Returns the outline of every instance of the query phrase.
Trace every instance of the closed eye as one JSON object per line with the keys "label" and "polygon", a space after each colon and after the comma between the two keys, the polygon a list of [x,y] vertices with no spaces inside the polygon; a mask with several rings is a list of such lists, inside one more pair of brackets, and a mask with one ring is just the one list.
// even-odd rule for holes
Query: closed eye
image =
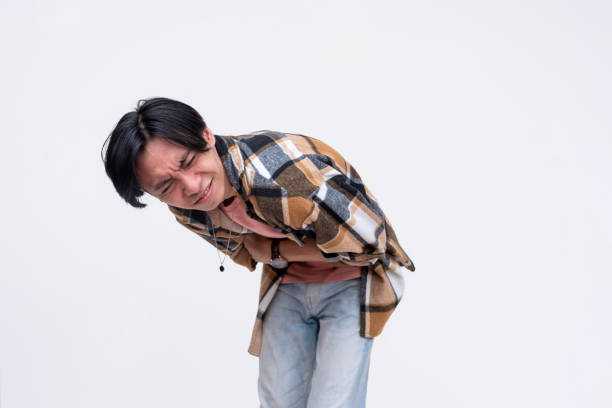
{"label": "closed eye", "polygon": [[171,182],[168,182],[166,187],[162,190],[160,194],[162,195],[166,193],[171,187],[173,185],[173,181],[169,181]]}
{"label": "closed eye", "polygon": [[185,166],[185,168],[188,168],[194,161],[197,155],[197,152],[195,155],[194,153],[192,157],[189,161]]}

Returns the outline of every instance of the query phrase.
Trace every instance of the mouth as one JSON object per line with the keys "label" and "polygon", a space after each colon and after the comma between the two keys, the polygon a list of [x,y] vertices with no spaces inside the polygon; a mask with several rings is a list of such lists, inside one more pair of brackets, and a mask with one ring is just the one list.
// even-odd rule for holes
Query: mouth
{"label": "mouth", "polygon": [[194,204],[196,205],[205,202],[209,197],[212,190],[212,178],[209,184],[204,191],[199,197]]}

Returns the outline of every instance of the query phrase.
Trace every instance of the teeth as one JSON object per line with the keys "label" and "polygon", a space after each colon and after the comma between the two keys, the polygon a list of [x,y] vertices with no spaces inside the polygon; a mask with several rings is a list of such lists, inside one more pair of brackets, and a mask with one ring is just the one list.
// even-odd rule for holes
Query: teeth
{"label": "teeth", "polygon": [[201,198],[205,197],[208,193],[212,185],[212,180],[211,182],[208,186],[203,193]]}
{"label": "teeth", "polygon": [[208,193],[209,191],[212,186],[212,179],[208,186],[205,190],[202,195],[198,200],[197,202],[198,202],[204,198]]}

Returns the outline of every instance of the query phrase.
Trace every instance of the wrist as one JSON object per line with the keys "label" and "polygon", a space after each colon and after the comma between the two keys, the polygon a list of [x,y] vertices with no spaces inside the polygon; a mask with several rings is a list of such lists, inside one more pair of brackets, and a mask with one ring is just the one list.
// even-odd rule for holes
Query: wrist
{"label": "wrist", "polygon": [[289,257],[287,255],[287,249],[286,244],[288,241],[288,239],[280,239],[278,243],[278,252],[280,256],[288,261],[290,261]]}
{"label": "wrist", "polygon": [[306,259],[304,259],[303,247],[301,247],[296,243],[288,239],[280,239],[278,245],[279,255],[283,258],[290,262],[302,262]]}
{"label": "wrist", "polygon": [[288,265],[288,261],[281,253],[280,249],[280,245],[284,240],[276,238],[271,239],[270,254],[271,252],[270,259],[270,265],[275,268],[280,269],[286,268]]}

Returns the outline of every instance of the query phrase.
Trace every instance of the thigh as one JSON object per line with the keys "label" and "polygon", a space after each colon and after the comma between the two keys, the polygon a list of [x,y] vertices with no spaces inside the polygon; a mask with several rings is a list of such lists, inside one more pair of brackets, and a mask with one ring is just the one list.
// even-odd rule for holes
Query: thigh
{"label": "thigh", "polygon": [[259,358],[259,377],[258,386],[259,396],[262,408],[305,408],[314,361],[318,329],[317,321],[308,318],[303,299],[303,284],[283,284],[276,293],[263,318],[263,331],[262,346]]}
{"label": "thigh", "polygon": [[351,281],[338,282],[335,287],[329,286],[333,293],[328,293],[328,298],[322,301],[322,308],[318,314],[320,326],[316,354],[316,360],[309,397],[308,408],[333,408],[348,407],[352,408],[365,407],[365,403],[371,348],[374,339],[364,338],[359,335],[360,323],[360,278]]}

